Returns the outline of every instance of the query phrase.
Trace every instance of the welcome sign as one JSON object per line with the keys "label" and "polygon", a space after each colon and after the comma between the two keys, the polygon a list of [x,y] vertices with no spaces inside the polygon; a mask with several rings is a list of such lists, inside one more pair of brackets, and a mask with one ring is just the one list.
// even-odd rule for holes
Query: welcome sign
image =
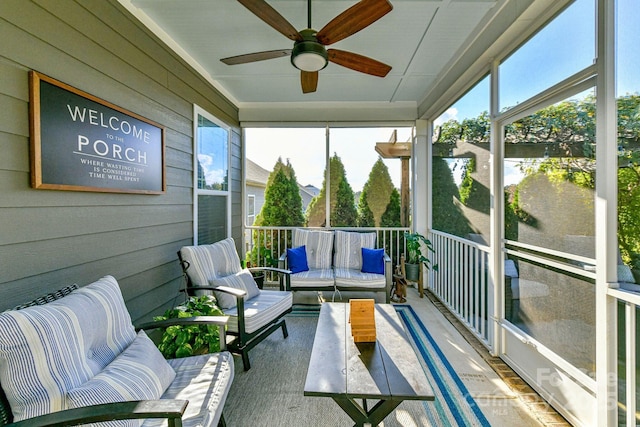
{"label": "welcome sign", "polygon": [[164,167],[164,129],[151,121],[35,71],[30,71],[31,180],[33,188],[63,190],[160,194],[166,191]]}

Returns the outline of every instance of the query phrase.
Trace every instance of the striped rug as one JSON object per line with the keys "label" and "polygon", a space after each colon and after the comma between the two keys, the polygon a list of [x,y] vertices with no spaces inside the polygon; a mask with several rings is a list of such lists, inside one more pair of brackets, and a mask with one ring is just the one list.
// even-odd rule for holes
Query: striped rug
{"label": "striped rug", "polygon": [[434,402],[424,402],[424,407],[432,426],[491,426],[464,384],[452,367],[435,341],[410,305],[393,305],[404,323],[413,345],[432,386],[436,397]]}
{"label": "striped rug", "polygon": [[[242,361],[235,355],[236,367],[234,381],[224,409],[225,417],[229,426],[265,427],[310,426],[350,426],[354,424],[332,399],[321,397],[307,397],[303,395],[304,383],[319,311],[319,305],[294,305],[294,311],[286,317],[290,336],[284,340],[279,329],[249,352],[252,368],[245,373],[242,369]],[[405,325],[416,352],[431,383],[436,397],[436,401],[405,401],[388,416],[381,425],[385,427],[476,426],[482,427],[490,425],[429,333],[410,305],[394,305]]]}

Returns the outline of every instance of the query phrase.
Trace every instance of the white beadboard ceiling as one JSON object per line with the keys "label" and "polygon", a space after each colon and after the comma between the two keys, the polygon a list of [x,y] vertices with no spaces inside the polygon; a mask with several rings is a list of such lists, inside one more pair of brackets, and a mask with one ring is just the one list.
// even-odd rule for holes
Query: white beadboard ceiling
{"label": "white beadboard ceiling", "polygon": [[[119,0],[124,6],[200,71],[224,94],[242,110],[259,112],[244,117],[250,120],[341,120],[362,119],[362,114],[352,113],[360,109],[378,120],[385,118],[392,120],[417,118],[418,107],[438,79],[480,30],[486,30],[493,15],[497,13],[501,2],[490,0],[390,0],[394,10],[365,29],[331,46],[371,57],[392,66],[391,72],[384,78],[366,75],[331,63],[321,72],[316,93],[302,94],[299,73],[291,64],[289,57],[232,66],[221,63],[220,58],[261,51],[292,48],[294,43],[260,20],[235,0]],[[354,4],[356,0],[314,0],[312,4],[312,27],[318,30],[333,18]],[[269,4],[299,30],[307,27],[307,0],[268,0]],[[290,111],[285,118],[263,112],[272,111]]]}

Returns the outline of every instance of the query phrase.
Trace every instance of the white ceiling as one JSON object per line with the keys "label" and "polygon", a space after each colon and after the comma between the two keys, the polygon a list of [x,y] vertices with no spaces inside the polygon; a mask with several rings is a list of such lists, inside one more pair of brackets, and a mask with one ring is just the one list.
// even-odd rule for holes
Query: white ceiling
{"label": "white ceiling", "polygon": [[[398,113],[385,113],[389,119],[417,118],[418,107],[435,83],[480,30],[485,30],[500,3],[492,0],[390,0],[394,10],[365,29],[331,46],[338,49],[356,52],[393,66],[391,72],[384,78],[366,75],[331,63],[321,72],[316,93],[303,94],[300,87],[299,71],[292,66],[288,57],[232,66],[220,62],[221,58],[260,51],[292,48],[294,43],[266,24],[235,0],[119,0],[153,31],[177,50],[198,69],[225,95],[238,106],[242,115],[243,110],[276,109],[283,106],[294,106],[296,110],[313,112],[314,120],[336,120],[336,111],[348,111],[361,105],[385,111],[396,109]],[[317,30],[353,4],[354,0],[317,0],[312,3],[312,26]],[[299,30],[307,27],[307,0],[268,0],[269,4]],[[252,119],[261,120],[260,114],[254,114]]]}

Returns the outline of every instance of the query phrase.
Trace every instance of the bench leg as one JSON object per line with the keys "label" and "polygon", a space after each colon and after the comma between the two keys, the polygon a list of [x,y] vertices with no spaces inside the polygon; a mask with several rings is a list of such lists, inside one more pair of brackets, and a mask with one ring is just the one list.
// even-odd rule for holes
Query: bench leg
{"label": "bench leg", "polygon": [[288,332],[287,328],[286,323],[283,318],[283,321],[281,322],[281,326],[283,334],[283,337],[286,339],[288,336]]}

